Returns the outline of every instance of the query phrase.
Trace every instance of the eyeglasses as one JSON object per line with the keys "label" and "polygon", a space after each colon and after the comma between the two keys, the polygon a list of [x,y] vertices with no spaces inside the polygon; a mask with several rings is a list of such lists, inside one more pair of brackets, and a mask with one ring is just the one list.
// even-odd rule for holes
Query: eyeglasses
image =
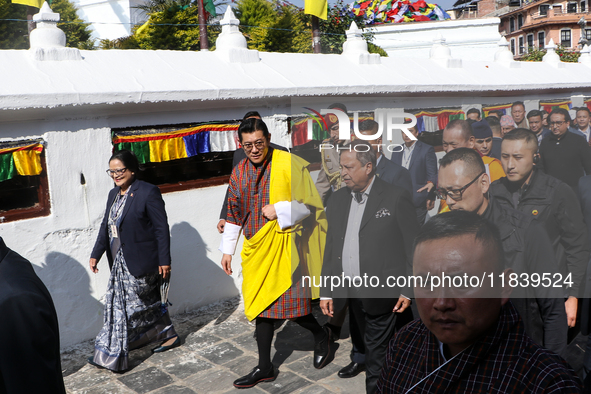
{"label": "eyeglasses", "polygon": [[479,177],[486,173],[482,171],[479,175],[470,182],[461,188],[456,190],[448,190],[441,188],[436,188],[436,193],[439,199],[445,200],[448,196],[455,201],[461,201],[463,193],[466,189],[479,179]]}
{"label": "eyeglasses", "polygon": [[554,122],[549,122],[549,126],[553,127],[554,126],[559,126],[559,127],[568,122],[564,121],[556,121]]}
{"label": "eyeglasses", "polygon": [[116,175],[120,175],[124,173],[127,169],[128,168],[123,168],[119,169],[113,170],[110,169],[106,170],[106,173],[111,177],[115,176]]}
{"label": "eyeglasses", "polygon": [[[254,142],[254,147],[256,147],[258,151],[259,150],[263,149],[265,145],[265,141],[263,140],[259,140]],[[253,144],[251,143],[246,143],[242,144],[243,149],[247,152],[250,152],[253,148]]]}

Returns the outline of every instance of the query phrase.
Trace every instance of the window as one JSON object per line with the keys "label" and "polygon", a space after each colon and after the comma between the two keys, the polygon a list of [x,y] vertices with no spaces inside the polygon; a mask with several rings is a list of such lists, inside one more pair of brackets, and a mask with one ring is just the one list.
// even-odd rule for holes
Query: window
{"label": "window", "polygon": [[580,4],[580,12],[586,12],[586,3],[585,1],[581,1]]}
{"label": "window", "polygon": [[534,46],[534,35],[532,34],[528,34],[527,37],[527,46],[526,50],[529,52]]}
{"label": "window", "polygon": [[547,4],[542,4],[544,5],[540,5],[539,10],[539,14],[542,16],[547,16],[549,8],[549,5]]}
{"label": "window", "polygon": [[514,32],[515,30],[515,20],[514,18],[510,18],[510,32]]}
{"label": "window", "polygon": [[520,13],[520,15],[518,15],[517,20],[517,29],[521,29],[521,28],[523,25],[523,17]]}
{"label": "window", "polygon": [[516,52],[515,51],[515,39],[511,39],[510,43],[511,51],[513,54],[514,56]]}
{"label": "window", "polygon": [[577,11],[577,3],[568,3],[567,8],[567,13],[576,13]]}
{"label": "window", "polygon": [[524,48],[524,38],[525,37],[521,36],[518,38],[519,46],[519,53],[520,55],[524,53],[525,49]]}
{"label": "window", "polygon": [[232,169],[232,161],[234,152],[238,147],[237,131],[240,121],[233,120],[212,123],[186,124],[119,129],[112,129],[114,150],[128,149],[134,152],[138,158],[143,168],[141,179],[159,186],[163,193],[222,184],[227,182]]}
{"label": "window", "polygon": [[586,29],[585,32],[585,37],[587,40],[591,40],[591,29]]}
{"label": "window", "polygon": [[545,34],[542,30],[541,32],[538,32],[538,46],[541,50],[542,49],[545,47]]}
{"label": "window", "polygon": [[45,155],[42,139],[40,139],[23,141],[5,142],[0,143],[0,222],[5,222],[49,215],[50,211],[49,191],[45,163]]}
{"label": "window", "polygon": [[567,48],[570,48],[571,46],[571,30],[569,29],[567,30],[561,30],[561,45]]}

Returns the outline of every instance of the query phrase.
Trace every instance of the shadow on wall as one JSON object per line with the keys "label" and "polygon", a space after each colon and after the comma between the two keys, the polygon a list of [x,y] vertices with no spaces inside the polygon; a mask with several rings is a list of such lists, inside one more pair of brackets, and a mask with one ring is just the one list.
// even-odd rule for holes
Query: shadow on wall
{"label": "shadow on wall", "polygon": [[219,264],[211,260],[207,254],[210,250],[197,230],[185,221],[173,225],[171,229],[171,242],[172,270],[169,300],[173,305],[170,309],[173,314],[186,312],[202,306],[237,296],[239,292],[232,277],[226,275]]}
{"label": "shadow on wall", "polygon": [[91,295],[90,276],[84,267],[80,262],[65,254],[57,252],[52,252],[46,255],[45,263],[40,267],[34,266],[35,271],[47,287],[52,297],[58,316],[60,331],[60,342],[62,347],[76,343],[86,339],[91,335],[96,335],[102,326],[104,305]]}

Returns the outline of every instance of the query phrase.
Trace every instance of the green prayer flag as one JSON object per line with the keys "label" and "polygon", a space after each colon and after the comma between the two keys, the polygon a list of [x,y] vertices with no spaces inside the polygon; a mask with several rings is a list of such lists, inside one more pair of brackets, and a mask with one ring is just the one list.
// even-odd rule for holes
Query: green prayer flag
{"label": "green prayer flag", "polygon": [[117,150],[121,150],[126,149],[132,151],[137,157],[140,164],[144,164],[150,161],[150,156],[149,141],[142,141],[140,142],[128,142],[116,144]]}
{"label": "green prayer flag", "polygon": [[217,15],[215,6],[213,2],[213,0],[203,0],[204,9],[212,16],[210,17],[216,17]]}
{"label": "green prayer flag", "polygon": [[2,182],[11,179],[17,175],[17,171],[14,163],[13,156],[12,152],[4,154],[0,154],[0,182]]}

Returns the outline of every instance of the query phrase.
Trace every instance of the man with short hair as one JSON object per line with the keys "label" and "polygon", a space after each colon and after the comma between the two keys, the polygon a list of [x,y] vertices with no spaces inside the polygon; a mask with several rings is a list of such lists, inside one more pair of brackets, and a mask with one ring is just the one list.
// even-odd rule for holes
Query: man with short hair
{"label": "man with short hair", "polygon": [[[340,174],[339,157],[339,148],[346,144],[349,140],[341,140],[339,134],[339,124],[338,117],[334,114],[330,113],[325,116],[325,120],[330,136],[322,142],[323,147],[321,151],[321,168],[315,183],[316,187],[323,202],[326,205],[331,194],[345,186]],[[329,109],[337,109],[342,111],[346,114],[348,109],[342,104],[337,103],[329,106]]]}
{"label": "man with short hair", "polygon": [[[219,221],[217,225],[217,229],[220,234],[224,232],[226,221],[228,200],[229,186],[228,186],[221,210],[220,212]],[[232,165],[232,169],[242,160],[247,157],[243,149],[239,148],[234,151]],[[248,111],[244,116],[242,120],[251,119],[263,119],[258,111]],[[274,149],[280,149],[278,150],[289,151],[284,147],[270,142],[270,146]]]}
{"label": "man with short hair", "polygon": [[573,284],[570,288],[564,285],[565,297],[569,297],[565,303],[568,326],[574,327],[577,314],[577,300],[584,278],[589,255],[589,246],[587,242],[587,234],[578,200],[573,190],[565,183],[540,171],[535,164],[537,160],[537,138],[531,131],[524,129],[516,129],[504,136],[502,146],[502,163],[507,176],[491,184],[490,191],[500,204],[513,208],[532,217],[546,229],[554,249],[559,270],[564,281],[569,275]]}
{"label": "man with short hair", "polygon": [[[407,287],[386,286],[386,278],[404,276],[410,273],[410,254],[414,237],[419,229],[410,193],[375,176],[376,160],[375,152],[366,141],[354,140],[350,146],[351,150],[341,150],[341,161],[342,175],[347,187],[334,193],[327,211],[328,227],[322,272],[322,278],[342,278],[342,286],[325,286],[321,288],[321,309],[325,315],[331,316],[334,311],[341,310],[348,302],[349,312],[355,317],[350,321],[357,322],[350,327],[352,344],[359,352],[351,354],[352,364],[364,363],[366,371],[366,393],[373,393],[384,361],[389,341],[394,332],[399,314],[403,312],[409,313],[411,290]],[[375,278],[384,286],[367,284],[355,285],[357,279]]]}
{"label": "man with short hair", "polygon": [[[408,191],[412,196],[413,190],[413,185],[410,173],[408,169],[388,159],[382,152],[385,149],[382,145],[382,135],[380,137],[370,142],[372,147],[376,154],[377,161],[376,168],[376,175],[387,182],[403,188]],[[373,120],[368,119],[363,121],[359,125],[359,132],[364,135],[367,136],[375,135],[379,128],[379,124]]]}
{"label": "man with short hair", "polygon": [[[558,394],[581,393],[580,380],[562,358],[534,343],[525,333],[523,322],[509,298],[512,289],[508,284],[510,269],[504,269],[503,248],[498,230],[491,222],[473,212],[455,211],[435,216],[420,229],[415,241],[413,257],[413,276],[430,280],[422,284],[415,282],[415,300],[421,319],[416,320],[400,330],[390,344],[386,360],[378,384],[378,393],[387,394],[478,393],[547,393]],[[459,288],[445,282],[431,291],[435,276],[441,278],[444,274],[455,277],[481,278],[489,274],[495,278],[494,285],[487,279],[480,285],[473,282]],[[505,278],[504,286],[499,282]]]}
{"label": "man with short hair", "polygon": [[[419,225],[422,225],[425,221],[427,212],[434,207],[434,196],[432,192],[435,187],[437,180],[437,161],[434,149],[433,147],[418,140],[412,140],[403,131],[402,136],[404,143],[401,151],[397,150],[392,153],[392,161],[408,169],[411,175],[413,190],[412,195],[417,214]],[[408,129],[415,138],[418,138],[419,133],[417,127],[415,126]]]}
{"label": "man with short hair", "polygon": [[[475,147],[474,142],[475,139],[473,133],[472,126],[465,120],[456,119],[448,123],[443,132],[443,149],[447,154],[454,149],[461,147],[466,147],[472,149]],[[483,161],[485,164],[486,172],[491,180],[491,182],[505,176],[500,161],[492,157],[487,156],[483,156]],[[441,200],[439,210],[439,212],[444,212],[448,210],[445,201]]]}
{"label": "man with short hair", "polygon": [[481,156],[491,156],[490,154],[492,147],[492,143],[493,139],[492,130],[488,124],[488,122],[484,120],[485,121],[479,121],[472,124],[473,134],[475,139],[474,143],[476,151],[480,152]]}
{"label": "man with short hair", "polygon": [[511,116],[515,123],[515,128],[528,128],[528,124],[525,118],[526,112],[524,103],[520,101],[512,103],[511,110]]}
{"label": "man with short hair", "polygon": [[[440,161],[437,192],[440,199],[445,200],[451,211],[461,210],[476,213],[491,221],[499,228],[505,257],[505,264],[519,275],[523,274],[530,277],[534,274],[551,276],[557,272],[557,265],[554,259],[554,252],[545,230],[529,216],[509,207],[503,206],[489,192],[489,179],[485,172],[485,168],[481,158],[474,150],[466,148],[458,148],[445,155]],[[557,288],[528,286],[514,289],[513,302],[523,320],[526,333],[538,344],[564,357],[567,344],[567,329],[565,308],[561,290]]]}
{"label": "man with short hair", "polygon": [[527,118],[529,125],[529,129],[536,135],[538,140],[538,145],[542,139],[551,133],[551,131],[543,126],[543,115],[541,111],[537,110],[532,110],[527,113]]}
{"label": "man with short hair", "polygon": [[507,115],[503,115],[500,119],[501,131],[503,135],[516,128],[516,126],[515,122],[511,116]]}
{"label": "man with short hair", "polygon": [[[231,262],[241,231],[245,233],[242,257],[243,292],[245,316],[256,323],[256,338],[259,358],[258,365],[248,374],[234,381],[234,388],[250,388],[262,382],[275,380],[277,372],[271,361],[271,349],[275,320],[290,319],[311,332],[315,339],[313,366],[318,369],[324,367],[334,355],[330,331],[320,325],[311,313],[311,297],[318,297],[316,286],[312,280],[306,288],[302,278],[307,275],[317,278],[322,262],[323,234],[327,227],[322,204],[308,172],[306,161],[294,155],[270,147],[270,134],[264,122],[259,119],[248,119],[242,122],[238,130],[238,136],[247,157],[231,171],[227,221],[219,250],[223,253],[221,266],[228,275],[232,274]],[[306,225],[300,224],[306,219]]]}
{"label": "man with short hair", "polygon": [[591,111],[586,107],[581,107],[576,110],[576,117],[575,122],[577,126],[578,131],[580,131],[585,137],[588,143],[591,145],[591,138],[590,140],[591,132],[590,121],[591,115]]}
{"label": "man with short hair", "polygon": [[577,193],[579,179],[586,174],[591,174],[591,149],[583,136],[569,132],[569,126],[571,119],[567,110],[560,108],[552,110],[549,117],[550,121],[551,134],[540,143],[539,151],[540,153],[540,168],[548,174],[566,183]]}
{"label": "man with short hair", "polygon": [[475,108],[471,108],[467,111],[466,115],[466,119],[471,119],[477,122],[481,120],[481,113],[479,109]]}
{"label": "man with short hair", "polygon": [[492,131],[493,140],[492,141],[492,147],[489,156],[500,160],[501,148],[502,137],[502,133],[500,123],[500,118],[493,116],[489,116],[485,118],[485,119]]}

